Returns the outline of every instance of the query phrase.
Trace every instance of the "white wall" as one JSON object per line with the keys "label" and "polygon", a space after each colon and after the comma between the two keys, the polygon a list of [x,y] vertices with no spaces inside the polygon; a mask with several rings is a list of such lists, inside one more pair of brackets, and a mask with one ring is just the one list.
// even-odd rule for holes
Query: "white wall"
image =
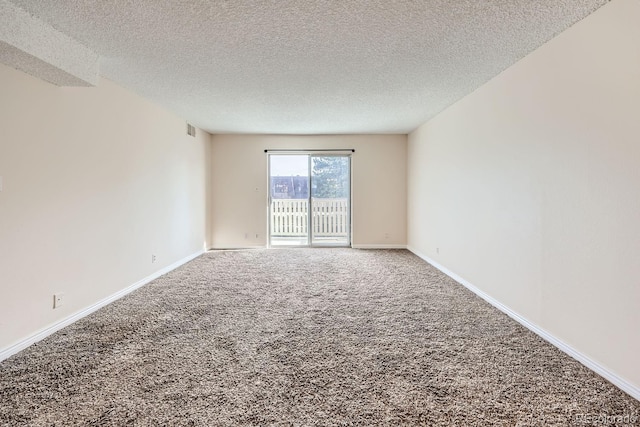
{"label": "white wall", "polygon": [[640,2],[633,0],[615,0],[575,25],[409,135],[408,212],[408,242],[410,249],[437,262],[638,389],[640,383],[640,149]]}
{"label": "white wall", "polygon": [[[356,150],[352,157],[352,221],[354,246],[395,246],[404,247],[406,243],[406,153],[407,135],[280,136],[274,135],[212,135],[213,195],[215,207],[212,218],[213,248],[227,248],[265,246],[267,241],[268,226],[267,222],[268,172],[266,149],[337,149],[352,148]],[[246,240],[245,233],[250,237]]]}
{"label": "white wall", "polygon": [[[196,139],[185,135],[185,121],[104,79],[96,88],[61,88],[0,65],[0,175],[4,180],[0,195],[0,288],[2,299],[0,314],[0,351],[51,325],[204,248],[210,204],[210,135],[200,131]],[[52,309],[53,293],[65,293],[65,304],[56,310]],[[157,263],[151,263],[151,254],[157,255]]]}

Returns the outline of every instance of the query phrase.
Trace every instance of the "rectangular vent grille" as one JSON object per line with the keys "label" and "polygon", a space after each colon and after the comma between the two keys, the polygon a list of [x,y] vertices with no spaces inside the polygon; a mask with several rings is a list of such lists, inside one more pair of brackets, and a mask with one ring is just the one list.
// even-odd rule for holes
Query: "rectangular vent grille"
{"label": "rectangular vent grille", "polygon": [[196,128],[192,125],[188,123],[187,124],[187,134],[193,137],[197,136],[196,135]]}

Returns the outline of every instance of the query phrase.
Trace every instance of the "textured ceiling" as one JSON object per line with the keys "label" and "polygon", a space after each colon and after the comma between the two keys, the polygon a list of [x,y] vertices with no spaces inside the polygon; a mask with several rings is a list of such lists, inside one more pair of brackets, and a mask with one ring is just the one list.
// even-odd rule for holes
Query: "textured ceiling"
{"label": "textured ceiling", "polygon": [[87,47],[40,20],[32,16],[27,12],[5,0],[0,0],[0,63],[16,68],[59,86],[95,86],[98,81],[98,55]]}
{"label": "textured ceiling", "polygon": [[338,133],[407,133],[470,92],[560,32],[606,3],[605,0],[270,0],[10,0],[16,5],[100,55],[100,74],[160,104],[211,133],[333,134]]}

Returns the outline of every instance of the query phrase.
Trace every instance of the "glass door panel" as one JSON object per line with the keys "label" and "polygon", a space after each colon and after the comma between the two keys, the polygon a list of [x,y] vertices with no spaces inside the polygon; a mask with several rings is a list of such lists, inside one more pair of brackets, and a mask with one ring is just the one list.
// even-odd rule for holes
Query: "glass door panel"
{"label": "glass door panel", "polygon": [[310,202],[311,230],[310,242],[312,246],[350,246],[350,156],[328,155],[310,155],[311,186],[311,198]]}
{"label": "glass door panel", "polygon": [[270,246],[309,246],[309,240],[309,155],[269,155],[269,178],[270,182],[269,207],[269,224]]}

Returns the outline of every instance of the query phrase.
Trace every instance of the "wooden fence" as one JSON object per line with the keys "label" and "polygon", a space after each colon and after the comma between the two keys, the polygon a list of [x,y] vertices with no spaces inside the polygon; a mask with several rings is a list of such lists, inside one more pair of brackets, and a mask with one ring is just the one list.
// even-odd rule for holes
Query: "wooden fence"
{"label": "wooden fence", "polygon": [[[305,199],[273,199],[272,203],[270,220],[271,232],[272,236],[307,236],[309,228],[309,202]],[[347,237],[349,228],[349,208],[348,199],[314,199],[312,201],[312,231],[314,237]]]}

